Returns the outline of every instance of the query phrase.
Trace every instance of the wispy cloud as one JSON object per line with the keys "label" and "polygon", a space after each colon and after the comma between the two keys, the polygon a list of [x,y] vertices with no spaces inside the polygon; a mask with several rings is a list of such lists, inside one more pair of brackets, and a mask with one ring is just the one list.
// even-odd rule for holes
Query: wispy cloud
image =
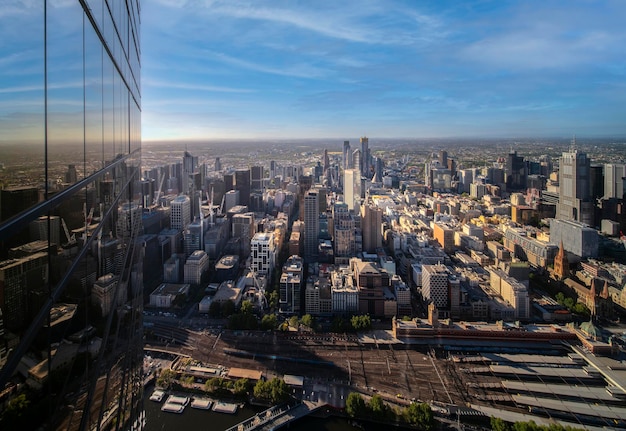
{"label": "wispy cloud", "polygon": [[153,87],[161,89],[165,88],[174,89],[209,92],[236,93],[253,93],[257,91],[253,89],[207,85],[196,83],[175,82],[164,80],[146,79],[142,81],[142,87]]}
{"label": "wispy cloud", "polygon": [[214,60],[226,63],[236,67],[264,73],[285,76],[289,76],[303,78],[309,78],[313,79],[328,75],[329,71],[309,64],[290,64],[287,60],[287,64],[282,67],[267,66],[258,62],[246,60],[228,55],[224,53],[212,51],[205,51],[204,53]]}

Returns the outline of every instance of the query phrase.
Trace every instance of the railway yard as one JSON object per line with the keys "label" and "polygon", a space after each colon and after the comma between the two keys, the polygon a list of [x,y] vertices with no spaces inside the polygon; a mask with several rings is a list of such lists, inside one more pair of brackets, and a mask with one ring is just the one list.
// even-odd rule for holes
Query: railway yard
{"label": "railway yard", "polygon": [[[180,327],[177,323],[160,322],[147,330],[146,348],[187,355],[207,367],[242,369],[262,374],[265,378],[280,377],[285,375],[302,376],[301,394],[294,389],[294,396],[342,408],[349,392],[357,391],[366,396],[380,395],[387,401],[399,406],[406,405],[413,401],[428,402],[442,414],[454,417],[480,414],[504,417],[511,422],[533,420],[538,423],[548,424],[555,421],[592,430],[604,427],[622,427],[626,425],[626,409],[622,407],[626,396],[623,389],[626,371],[618,368],[619,362],[608,364],[609,358],[595,357],[576,347],[558,346],[546,350],[521,353],[503,353],[466,351],[462,348],[447,349],[420,344],[406,344],[393,338],[388,330],[372,331],[364,335],[289,331],[230,331],[218,329],[192,330]],[[151,339],[159,342],[151,346]]]}

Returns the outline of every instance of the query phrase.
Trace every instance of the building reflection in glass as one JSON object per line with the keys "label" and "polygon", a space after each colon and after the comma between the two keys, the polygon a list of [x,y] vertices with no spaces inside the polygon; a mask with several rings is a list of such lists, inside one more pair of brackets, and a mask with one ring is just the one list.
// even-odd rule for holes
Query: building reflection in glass
{"label": "building reflection in glass", "polygon": [[142,229],[140,181],[141,138],[140,125],[139,0],[116,0],[60,1],[44,0],[36,2],[16,2],[10,7],[0,6],[0,167],[0,429],[104,430],[142,428],[142,275],[143,249],[135,240]]}

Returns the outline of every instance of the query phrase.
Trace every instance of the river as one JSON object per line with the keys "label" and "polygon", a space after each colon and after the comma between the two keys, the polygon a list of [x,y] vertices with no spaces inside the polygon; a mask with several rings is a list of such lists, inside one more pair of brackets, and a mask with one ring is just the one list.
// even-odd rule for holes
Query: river
{"label": "river", "polygon": [[[162,412],[160,409],[164,402],[158,403],[148,400],[154,388],[148,387],[145,392],[144,402],[146,414],[146,424],[145,431],[166,431],[178,429],[188,431],[221,431],[227,429],[265,409],[261,407],[251,406],[246,404],[243,408],[239,408],[236,414],[229,414],[217,413],[210,410],[200,410],[187,406],[182,414]],[[313,418],[304,418],[285,429],[292,431],[351,431],[359,429],[349,425],[346,419],[332,417],[327,419]]]}

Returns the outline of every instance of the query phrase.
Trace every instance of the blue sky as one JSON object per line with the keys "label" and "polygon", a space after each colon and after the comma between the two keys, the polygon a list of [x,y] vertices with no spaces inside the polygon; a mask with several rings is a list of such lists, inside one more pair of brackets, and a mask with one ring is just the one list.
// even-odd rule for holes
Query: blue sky
{"label": "blue sky", "polygon": [[622,1],[406,1],[331,1],[147,0],[142,2],[142,130],[144,140],[244,138],[306,138],[371,136],[376,137],[532,137],[605,136],[626,135],[626,3]]}

